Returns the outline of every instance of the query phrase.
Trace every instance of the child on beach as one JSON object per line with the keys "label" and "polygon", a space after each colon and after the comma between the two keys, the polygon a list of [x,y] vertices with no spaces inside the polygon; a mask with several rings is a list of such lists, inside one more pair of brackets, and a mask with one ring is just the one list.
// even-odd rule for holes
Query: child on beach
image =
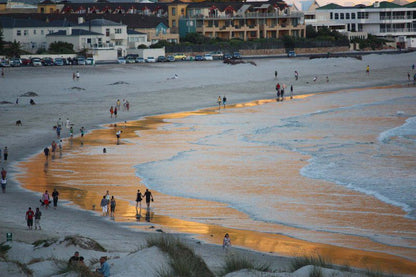
{"label": "child on beach", "polygon": [[224,250],[228,251],[228,250],[231,246],[231,240],[228,233],[226,233],[223,240],[223,245],[222,245]]}

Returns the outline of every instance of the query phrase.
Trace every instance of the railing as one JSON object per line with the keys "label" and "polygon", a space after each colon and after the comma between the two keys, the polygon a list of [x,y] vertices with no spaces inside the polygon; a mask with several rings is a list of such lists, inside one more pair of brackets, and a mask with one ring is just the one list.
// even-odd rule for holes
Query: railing
{"label": "railing", "polygon": [[409,16],[380,16],[380,20],[400,20],[409,19],[413,19],[412,16],[408,15]]}
{"label": "railing", "polygon": [[205,16],[201,14],[191,15],[183,17],[181,18],[189,18],[210,19],[230,19],[230,20],[234,19],[255,18],[285,18],[298,17],[302,17],[304,13],[298,12],[288,12],[286,13],[282,12],[268,13],[250,12],[249,12],[241,14],[237,13],[233,15],[211,15]]}
{"label": "railing", "polygon": [[416,32],[416,28],[380,28],[380,33],[403,33]]}
{"label": "railing", "polygon": [[92,49],[112,49],[114,48],[114,44],[112,43],[93,44],[88,44],[88,43],[83,45],[83,48]]}

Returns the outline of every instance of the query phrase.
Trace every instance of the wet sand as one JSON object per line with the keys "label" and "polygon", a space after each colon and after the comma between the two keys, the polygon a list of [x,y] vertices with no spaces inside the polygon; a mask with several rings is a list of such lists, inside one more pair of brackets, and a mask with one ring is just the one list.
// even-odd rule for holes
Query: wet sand
{"label": "wet sand", "polygon": [[[167,232],[192,234],[205,242],[219,244],[223,235],[228,232],[233,239],[233,245],[258,251],[286,256],[313,256],[318,255],[340,265],[349,265],[354,267],[380,269],[387,272],[410,274],[416,271],[416,255],[412,248],[402,247],[391,247],[363,237],[354,237],[335,233],[321,232],[317,230],[301,230],[288,226],[256,221],[223,203],[171,196],[153,191],[155,202],[151,204],[158,208],[147,210],[144,202],[140,211],[135,209],[135,195],[138,188],[143,192],[146,188],[135,175],[134,165],[155,160],[151,155],[168,157],[171,153],[187,149],[186,144],[174,139],[174,134],[160,127],[167,124],[170,119],[178,119],[190,116],[216,114],[218,108],[212,108],[196,111],[145,117],[139,121],[119,122],[91,132],[83,138],[78,137],[66,140],[63,151],[55,153],[47,162],[43,154],[39,154],[28,160],[19,164],[17,179],[27,189],[41,193],[47,188],[50,192],[56,187],[60,192],[61,198],[69,200],[82,209],[95,210],[96,215],[101,215],[99,204],[103,194],[107,189],[117,200],[117,210],[115,216],[110,219],[120,224],[127,224],[132,228],[153,233],[155,228]],[[358,222],[364,229],[366,224],[373,224],[366,215],[373,210],[392,215],[388,219],[389,225],[394,227],[385,226],[387,232],[394,232],[397,225],[403,230],[412,230],[415,221],[404,218],[405,214],[400,208],[389,205],[369,196],[324,181],[305,178],[299,174],[301,168],[306,165],[308,157],[281,149],[279,154],[287,156],[287,161],[280,166],[280,172],[284,173],[279,181],[283,184],[294,184],[298,187],[281,187],[279,193],[283,190],[293,194],[307,202],[312,194],[314,201],[337,205],[339,210],[350,213],[351,221]],[[261,100],[252,102],[230,105],[225,112],[247,113],[252,111],[240,108],[254,107],[260,105],[275,105],[275,100]],[[285,209],[294,215],[301,216],[308,215],[311,211],[304,211],[305,206],[287,203]],[[344,197],[364,204],[358,211],[351,210],[351,206],[342,206]],[[317,217],[334,216],[325,212],[325,208],[313,210]],[[291,232],[305,238],[304,240],[280,235]],[[118,146],[115,137],[116,130],[122,130],[122,137]],[[320,191],[331,191],[332,198],[328,199],[326,194],[320,194]],[[312,95],[303,95],[295,98],[302,99]],[[312,242],[322,240],[332,244]],[[160,137],[165,137],[165,141],[159,141]],[[360,218],[355,212],[364,214]],[[107,153],[103,153],[102,149],[106,147]],[[191,218],[195,220],[185,220],[180,218]],[[213,168],[215,172],[222,168]],[[266,170],[262,175],[269,174]],[[329,221],[339,221],[333,218]],[[302,220],[309,220],[307,216]]]}

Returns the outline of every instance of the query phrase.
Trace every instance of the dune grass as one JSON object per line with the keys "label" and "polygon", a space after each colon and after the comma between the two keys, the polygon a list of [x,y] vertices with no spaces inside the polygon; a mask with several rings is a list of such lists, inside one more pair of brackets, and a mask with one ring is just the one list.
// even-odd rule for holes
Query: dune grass
{"label": "dune grass", "polygon": [[253,270],[263,272],[270,272],[270,265],[266,263],[261,264],[259,263],[254,263],[247,257],[239,255],[233,254],[226,256],[225,261],[225,265],[224,263],[223,267],[218,273],[219,276],[224,276],[228,274],[229,273],[237,271],[244,269]]}
{"label": "dune grass", "polygon": [[157,246],[163,252],[167,253],[170,259],[170,264],[171,270],[164,269],[159,271],[159,277],[169,276],[194,277],[192,276],[205,277],[214,277],[214,275],[209,269],[205,263],[202,258],[195,254],[194,251],[187,246],[181,241],[177,238],[171,235],[163,234],[159,236],[153,236],[147,240],[147,247]]}
{"label": "dune grass", "polygon": [[309,257],[303,256],[305,257],[298,257],[294,258],[290,266],[290,271],[293,272],[303,267],[308,265],[312,265],[316,267],[330,268],[334,268],[333,264],[329,261],[318,255],[319,256],[313,256]]}
{"label": "dune grass", "polygon": [[9,249],[11,249],[11,246],[7,245],[3,243],[1,243],[0,246],[0,258],[4,260],[6,259],[6,256]]}

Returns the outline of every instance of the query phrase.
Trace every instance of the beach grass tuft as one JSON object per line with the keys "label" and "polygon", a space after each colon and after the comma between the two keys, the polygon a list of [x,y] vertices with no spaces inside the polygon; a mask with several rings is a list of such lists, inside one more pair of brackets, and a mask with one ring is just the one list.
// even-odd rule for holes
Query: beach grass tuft
{"label": "beach grass tuft", "polygon": [[290,271],[293,272],[305,266],[310,265],[326,268],[332,268],[334,267],[331,262],[318,255],[319,256],[302,257],[298,257],[294,258],[290,266]]}
{"label": "beach grass tuft", "polygon": [[317,266],[313,266],[313,268],[309,275],[309,277],[323,277],[322,268]]}
{"label": "beach grass tuft", "polygon": [[14,262],[22,271],[25,275],[30,277],[33,276],[33,271],[25,264],[18,261],[12,261],[10,262]]}
{"label": "beach grass tuft", "polygon": [[[194,251],[187,246],[181,241],[177,238],[171,235],[163,234],[159,236],[154,236],[148,239],[147,242],[148,247],[156,246],[162,251],[168,254],[170,261],[170,265],[174,273],[173,276],[177,276],[190,277],[194,276],[207,277],[214,277],[214,275],[209,269],[205,263],[202,258],[195,254]],[[160,276],[166,276],[162,272]],[[170,271],[165,271],[165,273]]]}
{"label": "beach grass tuft", "polygon": [[238,271],[243,269],[254,270],[262,272],[270,272],[270,265],[266,263],[261,264],[259,263],[254,263],[247,257],[246,257],[240,255],[232,254],[225,257],[225,263],[223,267],[218,274],[220,276],[224,276],[232,272]]}
{"label": "beach grass tuft", "polygon": [[1,243],[0,246],[0,258],[5,259],[6,259],[6,256],[9,249],[11,249],[11,246],[3,243]]}
{"label": "beach grass tuft", "polygon": [[70,264],[66,261],[60,260],[56,260],[55,258],[55,263],[58,264],[59,270],[58,274],[60,275],[66,273],[72,273],[70,272],[76,273],[77,276],[87,277],[91,277],[96,276],[94,272],[87,266],[83,264],[79,263],[75,264]]}
{"label": "beach grass tuft", "polygon": [[53,244],[57,242],[57,239],[55,238],[52,238],[48,239],[38,240],[32,243],[35,247],[41,246],[46,247],[48,247]]}
{"label": "beach grass tuft", "polygon": [[106,252],[106,249],[97,242],[96,241],[89,238],[84,237],[77,235],[79,236],[66,236],[62,242],[66,242],[66,246],[71,245],[77,246],[83,249],[93,250],[95,251]]}

